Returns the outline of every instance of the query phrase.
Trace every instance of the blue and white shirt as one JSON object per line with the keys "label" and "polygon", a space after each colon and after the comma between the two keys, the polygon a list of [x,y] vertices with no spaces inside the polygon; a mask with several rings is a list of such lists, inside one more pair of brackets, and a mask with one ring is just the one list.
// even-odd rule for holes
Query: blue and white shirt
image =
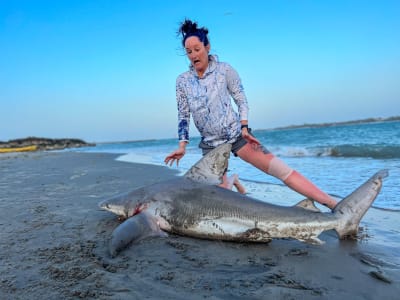
{"label": "blue and white shirt", "polygon": [[[176,83],[176,94],[178,110],[178,131],[179,141],[189,141],[189,124],[191,114],[195,125],[201,134],[203,142],[212,147],[225,143],[234,143],[241,132],[240,125],[240,120],[247,120],[248,114],[248,104],[240,78],[237,72],[228,64],[223,62],[219,62],[216,56],[209,56],[208,66],[202,78],[199,78],[192,65],[187,72],[178,76]],[[238,112],[235,111],[232,105],[231,99],[232,97],[238,108]]]}

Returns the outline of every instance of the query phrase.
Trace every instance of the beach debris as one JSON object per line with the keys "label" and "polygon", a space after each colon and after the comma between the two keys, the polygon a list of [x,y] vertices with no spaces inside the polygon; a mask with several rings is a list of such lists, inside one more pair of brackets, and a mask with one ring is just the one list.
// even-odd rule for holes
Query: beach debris
{"label": "beach debris", "polygon": [[292,249],[285,255],[288,256],[307,256],[309,253],[310,252],[304,249],[300,249],[294,248],[296,249]]}
{"label": "beach debris", "polygon": [[373,277],[377,279],[390,284],[391,282],[392,284],[392,280],[385,275],[381,270],[377,270],[379,271],[370,271],[369,274]]}

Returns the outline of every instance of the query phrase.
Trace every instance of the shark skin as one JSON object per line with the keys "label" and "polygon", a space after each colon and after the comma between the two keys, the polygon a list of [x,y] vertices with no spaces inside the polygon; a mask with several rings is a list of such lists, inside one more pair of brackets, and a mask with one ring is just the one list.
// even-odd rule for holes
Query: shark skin
{"label": "shark skin", "polygon": [[360,221],[381,190],[383,178],[389,175],[387,170],[382,170],[378,172],[341,201],[337,205],[332,212],[323,213],[315,207],[312,200],[306,199],[293,206],[282,206],[264,202],[239,193],[216,186],[226,169],[231,148],[229,144],[225,144],[212,150],[198,162],[183,176],[140,188],[128,193],[103,201],[99,204],[100,208],[114,213],[126,220],[114,230],[109,246],[109,251],[112,257],[132,243],[146,237],[154,235],[166,236],[165,232],[205,239],[244,242],[262,242],[267,243],[276,238],[290,238],[305,242],[316,244],[324,243],[317,237],[323,232],[334,229],[337,233],[339,238],[343,239],[357,234]]}

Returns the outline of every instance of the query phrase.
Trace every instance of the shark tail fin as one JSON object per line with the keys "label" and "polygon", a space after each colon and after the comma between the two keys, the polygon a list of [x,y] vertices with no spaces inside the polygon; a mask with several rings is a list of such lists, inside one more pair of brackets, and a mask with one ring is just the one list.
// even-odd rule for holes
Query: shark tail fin
{"label": "shark tail fin", "polygon": [[383,178],[388,177],[388,170],[383,169],[379,171],[349,195],[337,204],[332,213],[339,219],[339,226],[335,229],[340,239],[343,239],[347,237],[354,237],[358,231],[360,221],[374,201],[381,189]]}

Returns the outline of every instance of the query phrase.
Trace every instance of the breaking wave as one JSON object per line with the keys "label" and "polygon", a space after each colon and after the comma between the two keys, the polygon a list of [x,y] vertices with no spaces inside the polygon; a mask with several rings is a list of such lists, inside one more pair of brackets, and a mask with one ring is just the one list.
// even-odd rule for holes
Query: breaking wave
{"label": "breaking wave", "polygon": [[344,144],[328,147],[315,147],[311,148],[305,147],[276,147],[276,149],[271,149],[274,153],[281,156],[292,157],[302,157],[309,156],[307,157],[315,156],[320,157],[324,156],[339,157],[345,157],[354,158],[359,157],[363,158],[386,159],[395,159],[400,158],[400,146],[386,145],[376,145],[360,144],[358,145]]}
{"label": "breaking wave", "polygon": [[369,157],[377,159],[383,159],[400,158],[400,146],[382,145],[339,145],[331,149],[331,156],[350,157]]}

